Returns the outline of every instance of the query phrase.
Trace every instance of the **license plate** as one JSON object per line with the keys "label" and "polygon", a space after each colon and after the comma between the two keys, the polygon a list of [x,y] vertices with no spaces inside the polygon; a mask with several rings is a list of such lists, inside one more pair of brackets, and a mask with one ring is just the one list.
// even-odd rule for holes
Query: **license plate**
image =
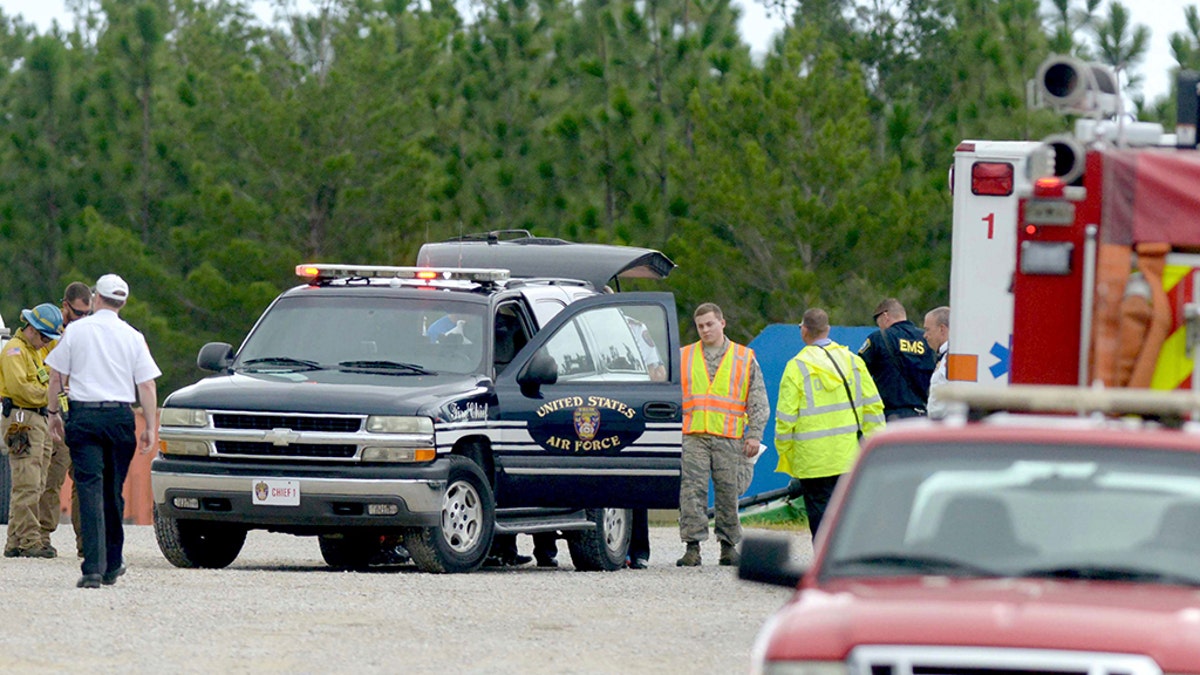
{"label": "license plate", "polygon": [[299,481],[290,480],[257,479],[252,482],[252,504],[257,505],[284,506],[298,506],[300,502],[300,490]]}

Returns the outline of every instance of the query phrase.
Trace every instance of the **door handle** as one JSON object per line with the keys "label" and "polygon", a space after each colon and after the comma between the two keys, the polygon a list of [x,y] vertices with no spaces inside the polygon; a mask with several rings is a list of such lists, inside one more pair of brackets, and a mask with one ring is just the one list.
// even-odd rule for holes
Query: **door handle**
{"label": "door handle", "polygon": [[648,402],[643,407],[643,414],[646,419],[651,420],[673,420],[677,416],[680,406],[677,404],[669,402]]}

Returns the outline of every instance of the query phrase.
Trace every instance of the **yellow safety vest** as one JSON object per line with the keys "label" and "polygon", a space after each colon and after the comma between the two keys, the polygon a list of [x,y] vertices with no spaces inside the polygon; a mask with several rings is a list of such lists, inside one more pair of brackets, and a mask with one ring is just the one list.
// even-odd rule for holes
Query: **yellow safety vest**
{"label": "yellow safety vest", "polygon": [[711,382],[700,342],[686,346],[681,351],[681,369],[683,396],[683,434],[706,434],[730,438],[742,438],[747,418],[746,413],[751,365],[754,355],[752,350],[742,345],[731,342]]}
{"label": "yellow safety vest", "polygon": [[[780,388],[776,414],[775,444],[779,459],[776,470],[798,478],[828,477],[845,473],[857,456],[859,445],[857,434],[860,423],[864,435],[884,426],[883,403],[862,359],[840,344],[830,343],[824,350],[814,345],[806,346],[786,365]],[[854,400],[847,396],[847,387]],[[831,358],[839,364],[836,369]]]}

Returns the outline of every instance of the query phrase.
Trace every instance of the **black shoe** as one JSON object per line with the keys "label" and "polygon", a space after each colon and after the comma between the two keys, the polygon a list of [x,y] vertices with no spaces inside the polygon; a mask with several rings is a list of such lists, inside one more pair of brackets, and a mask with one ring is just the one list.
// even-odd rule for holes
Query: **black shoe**
{"label": "black shoe", "polygon": [[3,553],[3,557],[10,558],[21,557],[21,549],[17,548],[6,548]]}
{"label": "black shoe", "polygon": [[97,574],[83,574],[77,583],[77,588],[100,588],[102,581],[101,575]]}
{"label": "black shoe", "polygon": [[536,560],[536,566],[540,568],[558,568],[558,563],[554,557],[546,556],[535,556]]}
{"label": "black shoe", "polygon": [[102,583],[105,585],[114,585],[119,577],[123,576],[127,572],[127,568],[123,563],[115,570],[104,574],[102,578]]}
{"label": "black shoe", "polygon": [[648,561],[646,558],[636,557],[631,559],[628,565],[629,569],[646,569],[648,565]]}

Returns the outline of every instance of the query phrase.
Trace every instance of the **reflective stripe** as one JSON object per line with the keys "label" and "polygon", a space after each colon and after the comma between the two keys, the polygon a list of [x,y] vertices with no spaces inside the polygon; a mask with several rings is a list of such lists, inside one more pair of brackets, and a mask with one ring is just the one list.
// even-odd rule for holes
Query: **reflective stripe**
{"label": "reflective stripe", "polygon": [[798,357],[795,360],[800,371],[801,379],[804,385],[806,407],[811,408],[814,404],[814,394],[811,382],[810,372],[806,364]]}
{"label": "reflective stripe", "polygon": [[839,402],[817,406],[808,406],[804,409],[799,411],[799,417],[805,417],[845,410],[852,410],[852,405],[848,400]]}
{"label": "reflective stripe", "polygon": [[811,431],[801,433],[785,434],[778,436],[776,440],[787,441],[802,441],[851,434],[857,434],[858,429],[857,425],[851,425]]}

